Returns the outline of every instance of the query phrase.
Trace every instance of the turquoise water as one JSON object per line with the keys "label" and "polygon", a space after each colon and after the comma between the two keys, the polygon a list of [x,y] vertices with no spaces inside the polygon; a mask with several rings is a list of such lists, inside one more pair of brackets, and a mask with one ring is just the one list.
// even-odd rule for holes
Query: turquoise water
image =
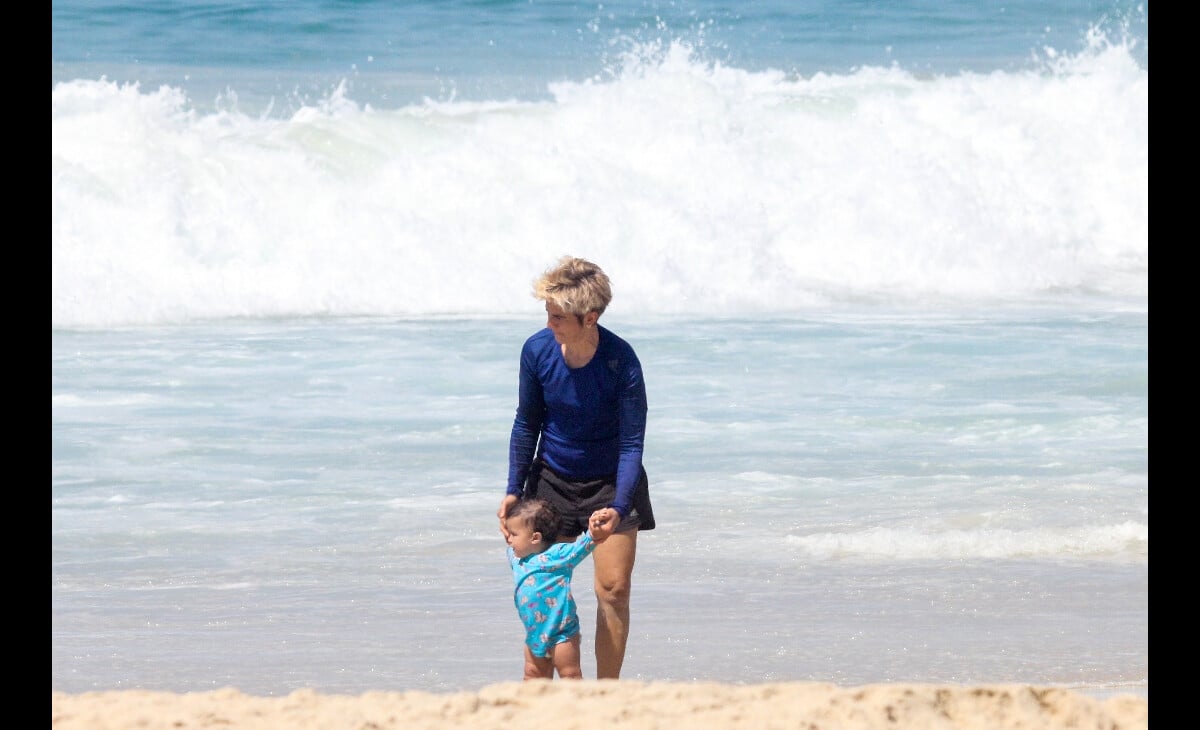
{"label": "turquoise water", "polygon": [[1143,67],[1149,63],[1146,2],[1023,2],[995,5],[917,0],[886,3],[756,0],[733,5],[707,0],[679,2],[629,1],[582,3],[557,1],[499,2],[442,1],[329,3],[318,0],[265,3],[116,3],[105,0],[68,0],[52,5],[52,78],[57,82],[80,78],[180,85],[204,105],[229,82],[242,99],[265,92],[279,96],[327,93],[341,78],[351,81],[357,100],[385,108],[421,101],[421,97],[471,99],[548,98],[548,83],[608,76],[620,67],[623,53],[675,41],[686,43],[707,61],[750,71],[773,69],[809,76],[816,73],[844,74],[864,66],[898,66],[920,75],[1026,69],[1050,53],[1078,53],[1090,29],[1135,42],[1133,53]]}

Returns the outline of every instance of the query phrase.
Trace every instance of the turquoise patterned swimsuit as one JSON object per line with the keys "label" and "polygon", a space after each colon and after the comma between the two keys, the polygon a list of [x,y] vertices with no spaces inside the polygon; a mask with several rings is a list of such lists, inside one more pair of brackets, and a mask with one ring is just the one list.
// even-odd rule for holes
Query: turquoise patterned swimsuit
{"label": "turquoise patterned swimsuit", "polygon": [[573,571],[596,547],[588,532],[584,532],[572,543],[556,543],[543,552],[530,555],[523,559],[517,558],[510,545],[507,549],[507,555],[513,571],[515,585],[514,602],[526,629],[526,644],[535,657],[549,657],[555,644],[569,640],[580,632],[576,605],[571,592],[571,580]]}

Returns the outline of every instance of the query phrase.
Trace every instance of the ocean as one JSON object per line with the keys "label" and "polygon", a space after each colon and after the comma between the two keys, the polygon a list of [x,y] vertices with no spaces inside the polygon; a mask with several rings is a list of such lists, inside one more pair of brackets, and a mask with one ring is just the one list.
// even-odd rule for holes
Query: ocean
{"label": "ocean", "polygon": [[[530,282],[564,253],[592,258],[612,276],[615,300],[600,322],[633,344],[644,365],[650,409],[645,458],[658,527],[640,536],[624,679],[685,681],[1036,683],[1100,694],[1148,692],[1148,19],[1146,3],[781,2],[440,2],[128,3],[65,0],[52,8],[52,690],[206,690],[230,686],[252,693],[472,690],[522,676],[522,637],[495,512],[504,490],[520,343],[545,323]],[[584,632],[584,675],[593,677],[591,561],[575,574]]]}

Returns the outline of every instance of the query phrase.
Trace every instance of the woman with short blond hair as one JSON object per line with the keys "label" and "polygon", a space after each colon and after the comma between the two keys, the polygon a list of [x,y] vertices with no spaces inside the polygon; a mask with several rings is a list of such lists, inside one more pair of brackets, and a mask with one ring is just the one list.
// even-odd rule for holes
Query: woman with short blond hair
{"label": "woman with short blond hair", "polygon": [[510,508],[520,500],[535,497],[551,502],[563,518],[559,540],[572,540],[594,524],[606,537],[593,554],[597,610],[595,643],[597,679],[619,679],[629,631],[629,603],[638,532],[653,529],[655,525],[642,458],[648,406],[641,364],[630,344],[597,322],[612,299],[610,281],[599,265],[568,255],[534,281],[533,297],[545,302],[547,326],[524,341],[520,357],[518,403],[510,437],[508,483],[497,515],[506,538],[505,519]]}

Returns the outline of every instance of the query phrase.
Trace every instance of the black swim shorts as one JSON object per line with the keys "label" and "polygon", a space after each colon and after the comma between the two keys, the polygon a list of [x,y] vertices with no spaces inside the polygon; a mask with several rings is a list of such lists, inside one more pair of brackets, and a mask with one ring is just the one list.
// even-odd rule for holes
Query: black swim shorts
{"label": "black swim shorts", "polygon": [[[562,516],[562,531],[558,539],[573,539],[588,529],[590,516],[595,510],[609,507],[616,498],[615,476],[581,480],[573,480],[564,478],[545,465],[540,459],[535,459],[525,484],[524,498],[538,497],[551,503]],[[616,531],[621,532],[636,528],[642,531],[653,530],[655,525],[648,487],[648,478],[643,466],[635,492],[631,511],[621,522]]]}

